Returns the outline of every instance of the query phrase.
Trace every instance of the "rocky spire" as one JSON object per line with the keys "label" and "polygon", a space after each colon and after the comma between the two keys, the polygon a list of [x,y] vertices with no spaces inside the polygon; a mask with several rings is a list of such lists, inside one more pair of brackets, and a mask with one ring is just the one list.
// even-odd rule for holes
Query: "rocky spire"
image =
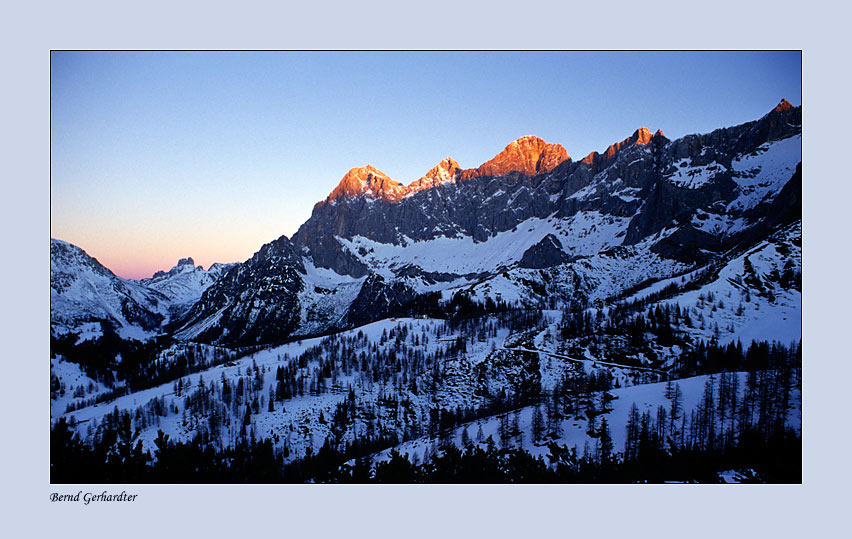
{"label": "rocky spire", "polygon": [[648,128],[644,127],[640,127],[629,137],[608,147],[604,154],[596,152],[592,152],[581,160],[581,163],[602,167],[614,159],[619,151],[629,146],[640,145],[645,145],[651,142],[655,136],[665,137],[659,129],[656,134],[652,136]]}
{"label": "rocky spire", "polygon": [[462,171],[462,170],[456,161],[450,157],[447,157],[430,170],[422,177],[407,186],[408,194],[435,187],[444,183],[455,181]]}
{"label": "rocky spire", "polygon": [[794,108],[792,104],[789,103],[786,99],[782,98],[780,102],[778,104],[773,110],[773,112],[784,112],[793,108]]}
{"label": "rocky spire", "polygon": [[635,131],[631,138],[631,139],[635,144],[640,145],[648,144],[651,140],[652,136],[651,132],[645,127],[641,127]]}

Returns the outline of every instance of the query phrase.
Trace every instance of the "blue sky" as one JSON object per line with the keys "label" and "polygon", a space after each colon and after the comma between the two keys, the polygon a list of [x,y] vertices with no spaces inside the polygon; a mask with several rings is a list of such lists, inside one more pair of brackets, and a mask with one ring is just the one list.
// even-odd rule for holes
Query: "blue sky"
{"label": "blue sky", "polygon": [[412,182],[445,157],[452,156],[463,168],[479,166],[521,135],[534,134],[563,146],[575,160],[628,136],[637,128],[662,129],[670,139],[757,119],[783,98],[801,105],[801,56],[799,52],[359,52],[52,52],[51,57],[51,236],[75,243],[122,276],[138,278],[169,267],[185,255],[202,264],[245,260],[263,244],[283,234],[291,235],[350,168],[370,163],[401,183]]}

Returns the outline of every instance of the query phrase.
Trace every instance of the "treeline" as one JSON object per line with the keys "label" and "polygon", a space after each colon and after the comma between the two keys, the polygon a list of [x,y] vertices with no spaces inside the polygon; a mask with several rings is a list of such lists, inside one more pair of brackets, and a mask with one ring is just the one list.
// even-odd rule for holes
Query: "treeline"
{"label": "treeline", "polygon": [[801,483],[801,438],[791,430],[783,430],[767,440],[758,436],[744,435],[737,444],[726,452],[691,449],[680,449],[672,453],[662,453],[653,464],[635,459],[597,458],[591,455],[578,456],[575,450],[551,442],[547,458],[536,457],[527,451],[517,448],[498,449],[490,439],[485,447],[469,445],[463,449],[453,446],[445,446],[428,463],[414,464],[404,455],[392,451],[389,460],[374,464],[360,463],[343,467],[333,479],[338,482],[379,483],[597,483],[678,482],[720,483],[719,473],[731,470],[744,470],[743,481],[773,483]]}
{"label": "treeline", "polygon": [[155,338],[145,342],[123,339],[107,324],[103,324],[103,336],[77,343],[78,335],[73,333],[60,336],[51,335],[50,347],[52,357],[60,355],[70,362],[78,363],[87,376],[111,388],[120,380],[136,383],[142,380],[147,373],[147,367],[155,355],[156,351],[164,346],[165,341]]}
{"label": "treeline", "polygon": [[[751,370],[769,367],[773,360],[767,357],[787,353],[776,345],[772,349],[744,350],[739,341],[726,345],[718,344],[723,330],[730,332],[734,329],[731,322],[727,327],[721,327],[712,313],[731,307],[732,299],[711,293],[700,295],[694,307],[671,304],[645,305],[643,300],[597,310],[563,311],[559,327],[561,337],[566,342],[568,351],[579,355],[586,347],[596,356],[627,366],[650,366],[639,359],[644,358],[652,367],[663,368],[657,348],[678,346],[686,352],[679,354],[673,371],[680,377],[731,370]],[[696,329],[708,331],[710,339],[696,338],[690,334]],[[741,302],[733,311],[738,317],[744,313]],[[744,292],[744,302],[750,302],[749,294]]]}
{"label": "treeline", "polygon": [[704,374],[713,374],[721,372],[746,371],[752,372],[761,370],[784,371],[788,377],[801,379],[802,349],[800,339],[797,345],[787,345],[778,342],[754,341],[745,349],[739,340],[723,346],[712,341],[708,342],[701,341],[683,352],[676,360],[673,370],[680,378]]}
{"label": "treeline", "polygon": [[[157,386],[243,357],[268,346],[261,346],[230,349],[197,343],[176,343],[167,336],[154,337],[146,341],[123,340],[111,325],[104,323],[102,337],[79,342],[75,333],[51,337],[51,355],[78,364],[87,376],[110,389],[109,393],[77,401],[69,405],[68,411],[110,400],[125,394]],[[361,368],[375,378],[373,382],[385,382],[389,374],[388,365],[397,372],[419,375],[424,372],[422,364],[433,365],[447,355],[463,354],[467,339],[485,340],[485,334],[493,335],[497,329],[508,328],[513,331],[520,329],[540,326],[542,314],[538,310],[522,308],[504,301],[487,298],[483,303],[472,300],[467,293],[458,293],[448,302],[440,303],[440,294],[427,294],[398,312],[396,316],[428,316],[446,320],[446,327],[438,329],[436,336],[440,338],[442,332],[477,331],[471,336],[459,339],[457,346],[438,351],[437,357],[425,358],[419,338],[405,342],[407,324],[390,336],[394,345],[391,351],[380,351],[375,343],[371,351],[362,332],[357,335],[361,341],[338,347],[337,358],[348,358],[347,351],[360,345],[365,349],[360,352],[362,356],[372,351],[379,354],[369,369]],[[299,359],[303,368],[305,359],[316,358],[346,337],[339,333],[327,337],[320,346]],[[398,363],[397,354],[403,354],[403,362],[413,362],[413,368]],[[322,370],[327,372],[332,361],[327,361]],[[58,386],[52,390],[58,396],[62,388]],[[378,346],[386,344],[387,338],[383,337]],[[321,377],[316,380],[317,385],[324,382]]]}
{"label": "treeline", "polygon": [[251,439],[241,439],[233,447],[220,449],[202,441],[200,434],[188,443],[172,441],[160,430],[155,441],[156,449],[153,456],[147,451],[143,451],[138,431],[131,431],[129,414],[121,414],[117,423],[104,428],[91,446],[81,441],[63,418],[51,429],[51,483],[249,483],[278,482],[283,479],[283,458],[273,450],[272,440],[255,441]]}
{"label": "treeline", "polygon": [[442,301],[440,292],[432,292],[418,295],[414,301],[394,314],[394,316],[423,316],[431,318],[454,320],[468,318],[473,318],[515,310],[521,308],[517,305],[498,298],[486,297],[484,301],[480,302],[472,298],[469,292],[461,291],[454,294],[448,302]]}
{"label": "treeline", "polygon": [[[371,483],[624,483],[672,481],[710,483],[720,482],[719,472],[741,469],[744,481],[775,483],[801,483],[801,437],[788,428],[774,433],[768,439],[750,432],[742,433],[736,444],[724,451],[682,447],[670,453],[660,452],[654,460],[603,458],[590,454],[579,456],[575,450],[550,442],[547,459],[517,448],[498,449],[490,437],[484,444],[469,444],[463,448],[443,444],[428,462],[415,463],[396,451],[391,451],[388,460],[372,464],[367,457],[354,459],[351,464],[339,465],[340,455],[326,446],[317,454],[286,465],[269,440],[242,439],[233,447],[219,450],[196,439],[189,442],[174,442],[161,432],[156,440],[155,459],[141,448],[123,426],[115,439],[105,439],[93,450],[87,450],[61,420],[51,431],[51,483],[277,483],[282,482]],[[367,455],[371,448],[364,445],[359,452]]]}

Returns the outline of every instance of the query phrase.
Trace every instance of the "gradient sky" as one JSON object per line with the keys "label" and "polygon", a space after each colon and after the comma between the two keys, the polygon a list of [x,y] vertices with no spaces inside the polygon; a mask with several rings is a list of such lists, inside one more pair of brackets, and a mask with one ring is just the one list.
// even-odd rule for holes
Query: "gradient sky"
{"label": "gradient sky", "polygon": [[174,265],[180,257],[192,256],[199,265],[246,260],[263,244],[283,234],[291,236],[310,215],[313,204],[325,198],[350,168],[370,164],[406,185],[449,155],[466,168],[479,166],[521,135],[535,134],[549,142],[562,144],[575,160],[629,136],[636,128],[662,129],[670,139],[758,119],[782,99],[801,105],[801,54],[797,52],[239,52],[51,52],[51,236],[74,243],[122,277],[141,278]]}

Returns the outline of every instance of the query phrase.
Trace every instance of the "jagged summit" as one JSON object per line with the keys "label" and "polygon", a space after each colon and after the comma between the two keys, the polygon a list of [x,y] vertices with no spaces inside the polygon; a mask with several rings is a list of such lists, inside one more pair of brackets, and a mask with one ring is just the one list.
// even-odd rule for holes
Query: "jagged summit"
{"label": "jagged summit", "polygon": [[104,266],[95,258],[90,255],[80,247],[69,242],[51,237],[51,268],[65,266],[87,266],[97,273],[105,276],[116,277],[113,272]]}
{"label": "jagged summit", "polygon": [[352,197],[367,193],[371,194],[375,198],[381,198],[396,202],[404,193],[405,187],[371,165],[367,165],[362,167],[350,169],[326,200],[333,202],[346,197]]}
{"label": "jagged summit", "polygon": [[462,175],[462,179],[467,179],[484,176],[501,176],[514,172],[519,172],[527,176],[549,172],[564,161],[571,159],[566,150],[560,144],[550,144],[535,135],[526,135],[508,144],[503,151],[476,169],[465,170]]}
{"label": "jagged summit", "polygon": [[382,172],[370,165],[351,169],[342,179],[325,201],[332,203],[344,198],[356,197],[363,194],[390,202],[397,202],[406,196],[450,182],[459,181],[486,176],[503,176],[513,172],[518,172],[527,176],[550,172],[563,162],[571,158],[560,144],[550,144],[535,135],[526,135],[508,144],[503,151],[477,168],[462,169],[456,161],[450,157],[445,158],[423,176],[406,186],[392,179]]}
{"label": "jagged summit", "polygon": [[437,186],[451,181],[455,181],[463,171],[457,162],[450,157],[447,157],[430,170],[422,177],[407,186],[408,195],[419,191]]}
{"label": "jagged summit", "polygon": [[[173,276],[179,273],[187,272],[196,270],[196,266],[192,257],[186,257],[178,260],[177,264],[168,271],[161,270],[154,273],[151,279],[156,279],[168,276]],[[202,266],[198,266],[197,270],[203,270]]]}
{"label": "jagged summit", "polygon": [[652,135],[648,128],[642,127],[635,131],[630,139],[636,141],[633,143],[643,145],[648,143],[652,140]]}
{"label": "jagged summit", "polygon": [[[419,192],[448,183],[459,182],[482,177],[499,177],[517,173],[530,177],[551,172],[561,164],[571,159],[564,147],[559,144],[551,144],[534,135],[525,135],[509,143],[500,153],[476,168],[462,169],[452,157],[445,158],[423,176],[407,185],[397,182],[371,165],[351,169],[322,204],[363,195],[393,203]],[[658,148],[670,141],[659,128],[652,134],[649,128],[643,126],[635,130],[631,136],[610,145],[602,154],[594,150],[579,162],[590,166],[594,174],[615,162],[619,153],[632,147],[652,145]],[[782,113],[796,108],[783,98],[772,112]]]}
{"label": "jagged summit", "polygon": [[659,130],[652,136],[650,130],[645,127],[640,127],[629,137],[621,141],[611,145],[607,149],[603,154],[593,151],[581,160],[580,162],[588,165],[599,166],[603,165],[614,159],[617,153],[621,150],[629,146],[638,145],[647,145],[657,136],[665,138],[661,130]]}
{"label": "jagged summit", "polygon": [[775,112],[784,112],[793,108],[794,108],[792,104],[789,103],[786,99],[782,98],[780,102],[778,104],[773,110]]}

